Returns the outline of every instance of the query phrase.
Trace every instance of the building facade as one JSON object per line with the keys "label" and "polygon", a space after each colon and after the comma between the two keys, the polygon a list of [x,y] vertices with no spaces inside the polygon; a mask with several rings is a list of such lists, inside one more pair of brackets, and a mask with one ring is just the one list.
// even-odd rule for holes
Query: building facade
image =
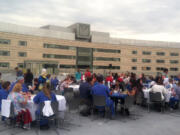
{"label": "building facade", "polygon": [[143,73],[150,75],[155,75],[159,72],[162,72],[162,68],[169,68],[169,75],[178,75],[180,65],[179,61],[180,57],[180,43],[171,42],[149,41],[137,40],[125,39],[111,38],[109,33],[91,31],[89,24],[76,23],[68,27],[64,27],[48,25],[39,28],[35,28],[5,23],[0,23],[0,70],[12,70],[16,67],[26,68],[30,68],[35,74],[39,74],[42,68],[47,68],[48,72],[53,73],[61,72],[65,72],[74,73],[77,68],[83,69],[89,68],[96,73],[105,73],[110,71],[119,73],[128,71],[130,72],[134,72],[138,74]]}

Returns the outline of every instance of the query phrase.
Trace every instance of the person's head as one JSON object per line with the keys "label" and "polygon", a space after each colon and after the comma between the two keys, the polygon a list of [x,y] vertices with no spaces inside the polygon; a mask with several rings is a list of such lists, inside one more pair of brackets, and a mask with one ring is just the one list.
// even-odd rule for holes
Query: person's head
{"label": "person's head", "polygon": [[46,69],[44,67],[41,72],[42,77],[43,76],[46,76]]}
{"label": "person's head", "polygon": [[51,98],[50,84],[49,83],[45,83],[43,86],[43,89],[42,90],[46,97],[47,96],[50,100]]}
{"label": "person's head", "polygon": [[34,84],[38,84],[38,78],[34,78]]}
{"label": "person's head", "polygon": [[80,69],[78,67],[77,72],[80,72]]}
{"label": "person's head", "polygon": [[116,82],[115,86],[116,84],[116,87],[119,87],[120,82],[117,78]]}
{"label": "person's head", "polygon": [[29,69],[27,69],[27,73],[31,73],[31,70]]}
{"label": "person's head", "polygon": [[86,71],[89,72],[89,68],[87,68]]}
{"label": "person's head", "polygon": [[163,71],[166,75],[168,73],[168,69],[166,68],[165,67]]}
{"label": "person's head", "polygon": [[180,87],[180,81],[178,81],[177,85]]}
{"label": "person's head", "polygon": [[4,81],[6,82],[3,82],[2,87],[3,89],[8,90],[10,89],[10,84],[12,84],[8,81]]}
{"label": "person's head", "polygon": [[103,77],[102,75],[98,75],[97,78],[98,83],[103,83],[104,78]]}
{"label": "person's head", "polygon": [[16,83],[12,91],[13,92],[18,92],[19,93],[22,89],[22,84],[20,83]]}
{"label": "person's head", "polygon": [[86,78],[86,82],[90,83],[91,84],[92,84],[92,80],[93,80],[92,76]]}
{"label": "person's head", "polygon": [[163,85],[163,81],[162,77],[157,77],[156,79],[156,83],[159,85]]}
{"label": "person's head", "polygon": [[23,76],[19,76],[18,78],[17,76],[17,82],[23,84],[24,82],[24,77]]}
{"label": "person's head", "polygon": [[17,67],[14,68],[16,72],[17,71],[20,69]]}
{"label": "person's head", "polygon": [[47,76],[47,79],[50,79],[51,75],[52,74],[47,74],[46,78]]}

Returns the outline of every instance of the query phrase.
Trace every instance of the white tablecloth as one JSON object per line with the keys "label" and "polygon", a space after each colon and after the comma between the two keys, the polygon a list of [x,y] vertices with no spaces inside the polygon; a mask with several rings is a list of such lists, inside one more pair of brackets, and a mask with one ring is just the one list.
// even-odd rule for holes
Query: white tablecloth
{"label": "white tablecloth", "polygon": [[67,87],[72,88],[73,88],[73,90],[74,92],[78,92],[79,90],[80,85],[70,85]]}
{"label": "white tablecloth", "polygon": [[[31,100],[28,101],[27,107],[31,113],[32,119],[33,120],[35,120],[35,112],[37,109],[38,105],[33,102],[34,95],[33,97],[32,95]],[[57,100],[59,104],[58,110],[61,112],[64,112],[66,109],[66,101],[64,96],[60,95],[56,95]]]}
{"label": "white tablecloth", "polygon": [[[173,93],[169,90],[168,89],[165,95],[164,94],[165,100],[165,102],[169,102],[171,97],[171,93]],[[143,92],[144,94],[144,98],[148,99],[147,100],[148,103],[149,101],[149,93],[151,89],[144,89]]]}

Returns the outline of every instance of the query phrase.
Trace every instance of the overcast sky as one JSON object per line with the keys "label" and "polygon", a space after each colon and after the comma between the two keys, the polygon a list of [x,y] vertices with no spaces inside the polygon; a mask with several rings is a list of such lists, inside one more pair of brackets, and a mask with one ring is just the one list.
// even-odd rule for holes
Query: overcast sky
{"label": "overcast sky", "polygon": [[22,25],[37,27],[44,25],[50,24],[54,25],[67,26],[77,22],[87,23],[91,24],[91,30],[110,32],[111,37],[127,38],[136,39],[149,40],[172,41],[180,42],[180,0],[0,0],[0,21],[5,22]]}

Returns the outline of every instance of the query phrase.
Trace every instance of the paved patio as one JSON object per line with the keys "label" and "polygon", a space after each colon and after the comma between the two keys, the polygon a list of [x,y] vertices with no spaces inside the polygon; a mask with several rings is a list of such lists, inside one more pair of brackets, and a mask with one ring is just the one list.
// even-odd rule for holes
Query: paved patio
{"label": "paved patio", "polygon": [[[69,129],[71,131],[69,131],[62,129],[58,129],[60,135],[113,135],[179,135],[180,133],[180,110],[171,112],[167,111],[163,113],[152,111],[149,114],[146,109],[139,107],[138,106],[136,114],[138,114],[138,116],[134,117],[134,114],[130,117],[124,116],[122,116],[118,114],[114,120],[105,119],[97,117],[85,117],[78,116],[78,114],[71,115],[72,117],[71,123],[73,123],[76,125],[66,125],[65,127]],[[32,127],[32,129],[28,131],[21,129],[7,129],[9,127],[4,127],[1,122],[0,127],[0,135],[10,135],[14,134],[21,135],[36,135],[35,128],[36,127]],[[40,131],[40,135],[56,135],[55,129],[51,128],[48,130],[44,131]],[[6,129],[7,130],[1,131],[4,129]],[[134,118],[137,118],[137,119],[134,120]]]}

